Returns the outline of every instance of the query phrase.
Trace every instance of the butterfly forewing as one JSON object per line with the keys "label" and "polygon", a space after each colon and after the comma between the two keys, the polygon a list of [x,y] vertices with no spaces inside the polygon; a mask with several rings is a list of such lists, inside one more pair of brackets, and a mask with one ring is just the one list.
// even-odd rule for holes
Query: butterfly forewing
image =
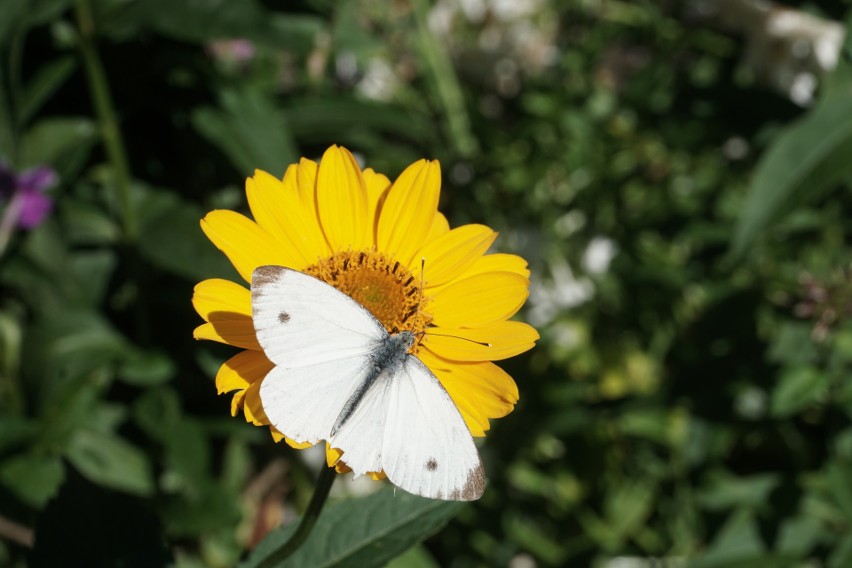
{"label": "butterfly forewing", "polygon": [[387,405],[382,453],[383,470],[394,484],[409,492],[426,497],[449,500],[474,500],[480,497],[484,488],[483,468],[469,430],[450,396],[430,370],[414,356],[409,356],[399,372],[390,380],[386,401]]}
{"label": "butterfly forewing", "polygon": [[357,356],[368,356],[374,349],[376,344],[389,336],[381,324],[362,306],[348,296],[314,277],[281,266],[261,266],[252,273],[252,315],[257,338],[267,357],[276,365],[288,368],[303,368],[329,361]]}

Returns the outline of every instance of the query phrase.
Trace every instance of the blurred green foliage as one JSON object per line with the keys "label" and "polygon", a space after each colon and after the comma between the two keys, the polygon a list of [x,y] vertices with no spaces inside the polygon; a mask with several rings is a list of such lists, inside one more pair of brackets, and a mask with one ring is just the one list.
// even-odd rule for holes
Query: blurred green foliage
{"label": "blurred green foliage", "polygon": [[[489,484],[481,501],[460,507],[379,492],[369,497],[339,497],[301,554],[314,565],[369,565],[403,553],[392,566],[635,566],[744,567],[852,566],[852,273],[850,263],[852,77],[847,44],[809,109],[764,86],[743,62],[747,39],[726,30],[705,8],[737,3],[571,0],[524,2],[507,17],[494,2],[385,2],[170,0],[1,0],[0,16],[0,158],[17,171],[47,164],[59,174],[53,214],[38,228],[13,234],[0,263],[0,565],[46,565],[78,556],[92,566],[175,564],[182,567],[253,565],[278,532],[250,558],[248,552],[282,517],[290,523],[310,498],[316,468],[261,430],[229,416],[229,401],[215,396],[214,371],[233,350],[191,339],[198,319],[189,303],[195,281],[237,275],[197,227],[199,218],[211,208],[246,209],[241,181],[257,167],[278,175],[301,156],[315,158],[331,143],[343,144],[391,178],[420,157],[439,158],[444,172],[442,208],[453,224],[482,221],[503,232],[497,246],[528,257],[534,273],[528,316],[543,334],[536,350],[503,365],[517,380],[522,398],[514,414],[496,422],[482,448]],[[824,0],[796,6],[822,18],[850,22],[849,3]]]}

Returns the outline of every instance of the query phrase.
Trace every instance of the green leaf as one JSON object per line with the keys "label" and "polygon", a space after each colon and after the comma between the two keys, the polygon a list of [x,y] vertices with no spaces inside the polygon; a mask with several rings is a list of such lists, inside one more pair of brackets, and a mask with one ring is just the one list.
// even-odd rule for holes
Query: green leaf
{"label": "green leaf", "polygon": [[24,135],[21,150],[19,170],[46,164],[55,165],[64,159],[74,158],[82,151],[88,152],[96,139],[96,129],[94,123],[86,118],[74,117],[46,118],[37,123]]}
{"label": "green leaf", "polygon": [[697,497],[698,501],[706,508],[712,510],[725,510],[737,507],[748,508],[758,508],[766,504],[771,493],[781,482],[780,476],[776,473],[757,474],[746,476],[734,476],[728,473],[708,475],[707,487],[701,489]]}
{"label": "green leaf", "polygon": [[387,568],[439,568],[439,565],[436,561],[429,553],[423,545],[416,545],[401,555],[392,560],[387,564]]}
{"label": "green leaf", "polygon": [[[366,568],[383,566],[390,560],[437,531],[455,515],[464,504],[421,498],[387,487],[368,497],[347,500],[327,508],[322,514],[308,539],[283,565],[288,566],[310,566],[316,568],[355,566]],[[295,523],[271,533],[256,548],[242,567],[249,568],[257,566],[268,556],[286,542],[295,530]]]}
{"label": "green leaf", "polygon": [[54,495],[62,482],[65,474],[61,460],[53,456],[45,456],[30,454],[25,454],[10,458],[0,464],[0,482],[24,502],[33,507],[40,508]]}
{"label": "green leaf", "polygon": [[54,18],[70,4],[72,0],[3,0],[2,9],[2,17],[0,17],[0,47],[7,43],[12,34],[25,32],[27,28],[35,26]]}
{"label": "green leaf", "polygon": [[760,559],[764,555],[766,547],[762,541],[755,521],[751,513],[740,511],[731,515],[704,554],[699,557],[698,561],[690,564],[690,568],[700,568],[742,566],[751,566],[751,560]]}
{"label": "green leaf", "polygon": [[767,150],[758,164],[748,193],[739,216],[732,240],[732,254],[737,256],[743,253],[764,230],[784,212],[806,198],[813,198],[852,172],[852,162],[847,151],[852,143],[852,96],[837,96],[826,99],[806,115],[785,130]]}
{"label": "green leaf", "polygon": [[131,346],[98,312],[82,309],[70,308],[39,319],[30,329],[25,341],[24,352],[28,365],[24,367],[27,376],[39,381],[49,388],[59,386],[50,381],[60,375],[74,377],[84,374],[107,363],[120,360]]}
{"label": "green leaf", "polygon": [[788,322],[781,325],[775,334],[767,356],[768,361],[776,363],[784,363],[788,365],[804,365],[815,362],[819,354],[812,338],[813,325],[805,322]]}
{"label": "green leaf", "polygon": [[830,556],[827,564],[828,568],[848,568],[848,566],[852,565],[852,535],[846,535],[840,540],[839,544],[835,547]]}
{"label": "green leaf", "polygon": [[176,369],[174,362],[164,353],[139,350],[128,354],[119,369],[117,377],[126,383],[137,386],[153,386],[160,385],[168,381],[175,375]]}
{"label": "green leaf", "polygon": [[140,450],[123,439],[113,435],[89,429],[82,429],[75,432],[64,454],[82,474],[95,483],[108,487],[144,496],[152,494],[154,490],[153,478],[145,454]]}
{"label": "green leaf", "polygon": [[341,97],[315,97],[310,98],[290,100],[283,111],[284,115],[294,134],[298,139],[317,142],[339,137],[341,132],[350,131],[372,130],[389,133],[426,144],[436,142],[435,128],[432,119],[424,114],[416,114],[410,109],[372,102],[355,100]]}
{"label": "green leaf", "polygon": [[813,367],[797,367],[795,368],[787,369],[782,373],[778,385],[773,389],[770,407],[772,416],[783,417],[792,415],[822,400],[827,392],[828,375]]}
{"label": "green leaf", "polygon": [[58,213],[62,221],[63,232],[71,243],[85,245],[100,245],[117,243],[121,235],[121,229],[112,216],[107,213],[103,208],[91,203],[76,199],[67,194],[58,204]]}
{"label": "green leaf", "polygon": [[42,65],[24,89],[21,98],[21,106],[18,119],[21,123],[26,123],[42,106],[65,82],[71,75],[77,67],[76,60],[68,55]]}
{"label": "green leaf", "polygon": [[38,427],[35,422],[18,417],[6,415],[0,415],[0,452],[5,452],[9,448],[24,444],[32,439],[38,431]]}
{"label": "green leaf", "polygon": [[272,100],[259,92],[246,90],[242,91],[227,91],[221,94],[221,109],[203,108],[193,113],[192,122],[198,131],[225,154],[242,175],[252,175],[255,169],[262,169],[278,177],[282,176],[287,165],[298,161],[298,155],[288,121]]}
{"label": "green leaf", "polygon": [[256,0],[242,0],[235,2],[228,0],[198,0],[175,2],[171,0],[146,0],[142,2],[117,2],[99,18],[99,27],[113,38],[122,39],[150,30],[175,40],[204,44],[213,40],[243,38],[261,45],[300,52],[313,44],[313,34],[319,31],[322,21],[318,16],[287,14],[287,19],[293,22],[282,22],[283,18],[275,18]]}
{"label": "green leaf", "polygon": [[825,534],[826,530],[824,523],[814,517],[800,516],[786,520],[782,525],[776,541],[776,550],[780,553],[793,554],[800,557],[806,556]]}
{"label": "green leaf", "polygon": [[211,277],[238,278],[237,274],[226,258],[205,237],[200,227],[200,221],[204,214],[203,210],[194,204],[180,199],[174,192],[140,189],[137,194],[141,233],[146,237],[139,242],[139,251],[149,261],[160,268],[191,280],[197,280]]}

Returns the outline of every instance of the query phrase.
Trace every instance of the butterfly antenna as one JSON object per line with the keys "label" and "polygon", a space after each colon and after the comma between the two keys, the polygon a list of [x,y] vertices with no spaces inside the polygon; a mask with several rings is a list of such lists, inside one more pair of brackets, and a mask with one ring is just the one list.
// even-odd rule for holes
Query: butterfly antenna
{"label": "butterfly antenna", "polygon": [[426,335],[441,337],[446,337],[458,339],[463,340],[480,345],[486,347],[491,347],[492,345],[488,342],[484,342],[471,339],[459,336],[449,335],[444,334],[426,333],[424,330],[423,334]]}
{"label": "butterfly antenna", "polygon": [[[414,321],[416,322],[418,318],[422,304],[423,296],[423,291],[425,283],[424,277],[425,267],[425,257],[421,257],[421,270],[420,285],[418,291],[418,298],[416,310],[414,316]],[[423,335],[425,335],[425,330],[418,333],[417,335],[421,335],[421,340]],[[420,340],[418,338],[418,343]]]}

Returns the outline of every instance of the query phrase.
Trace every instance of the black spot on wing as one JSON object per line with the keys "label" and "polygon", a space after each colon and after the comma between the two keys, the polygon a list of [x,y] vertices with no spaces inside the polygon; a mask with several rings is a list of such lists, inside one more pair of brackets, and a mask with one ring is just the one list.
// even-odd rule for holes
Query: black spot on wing
{"label": "black spot on wing", "polygon": [[279,313],[278,319],[279,323],[284,324],[285,324],[290,321],[291,317],[290,316],[287,312],[283,311]]}
{"label": "black spot on wing", "polygon": [[428,471],[435,471],[438,466],[438,462],[433,458],[431,458],[426,462],[425,467]]}

